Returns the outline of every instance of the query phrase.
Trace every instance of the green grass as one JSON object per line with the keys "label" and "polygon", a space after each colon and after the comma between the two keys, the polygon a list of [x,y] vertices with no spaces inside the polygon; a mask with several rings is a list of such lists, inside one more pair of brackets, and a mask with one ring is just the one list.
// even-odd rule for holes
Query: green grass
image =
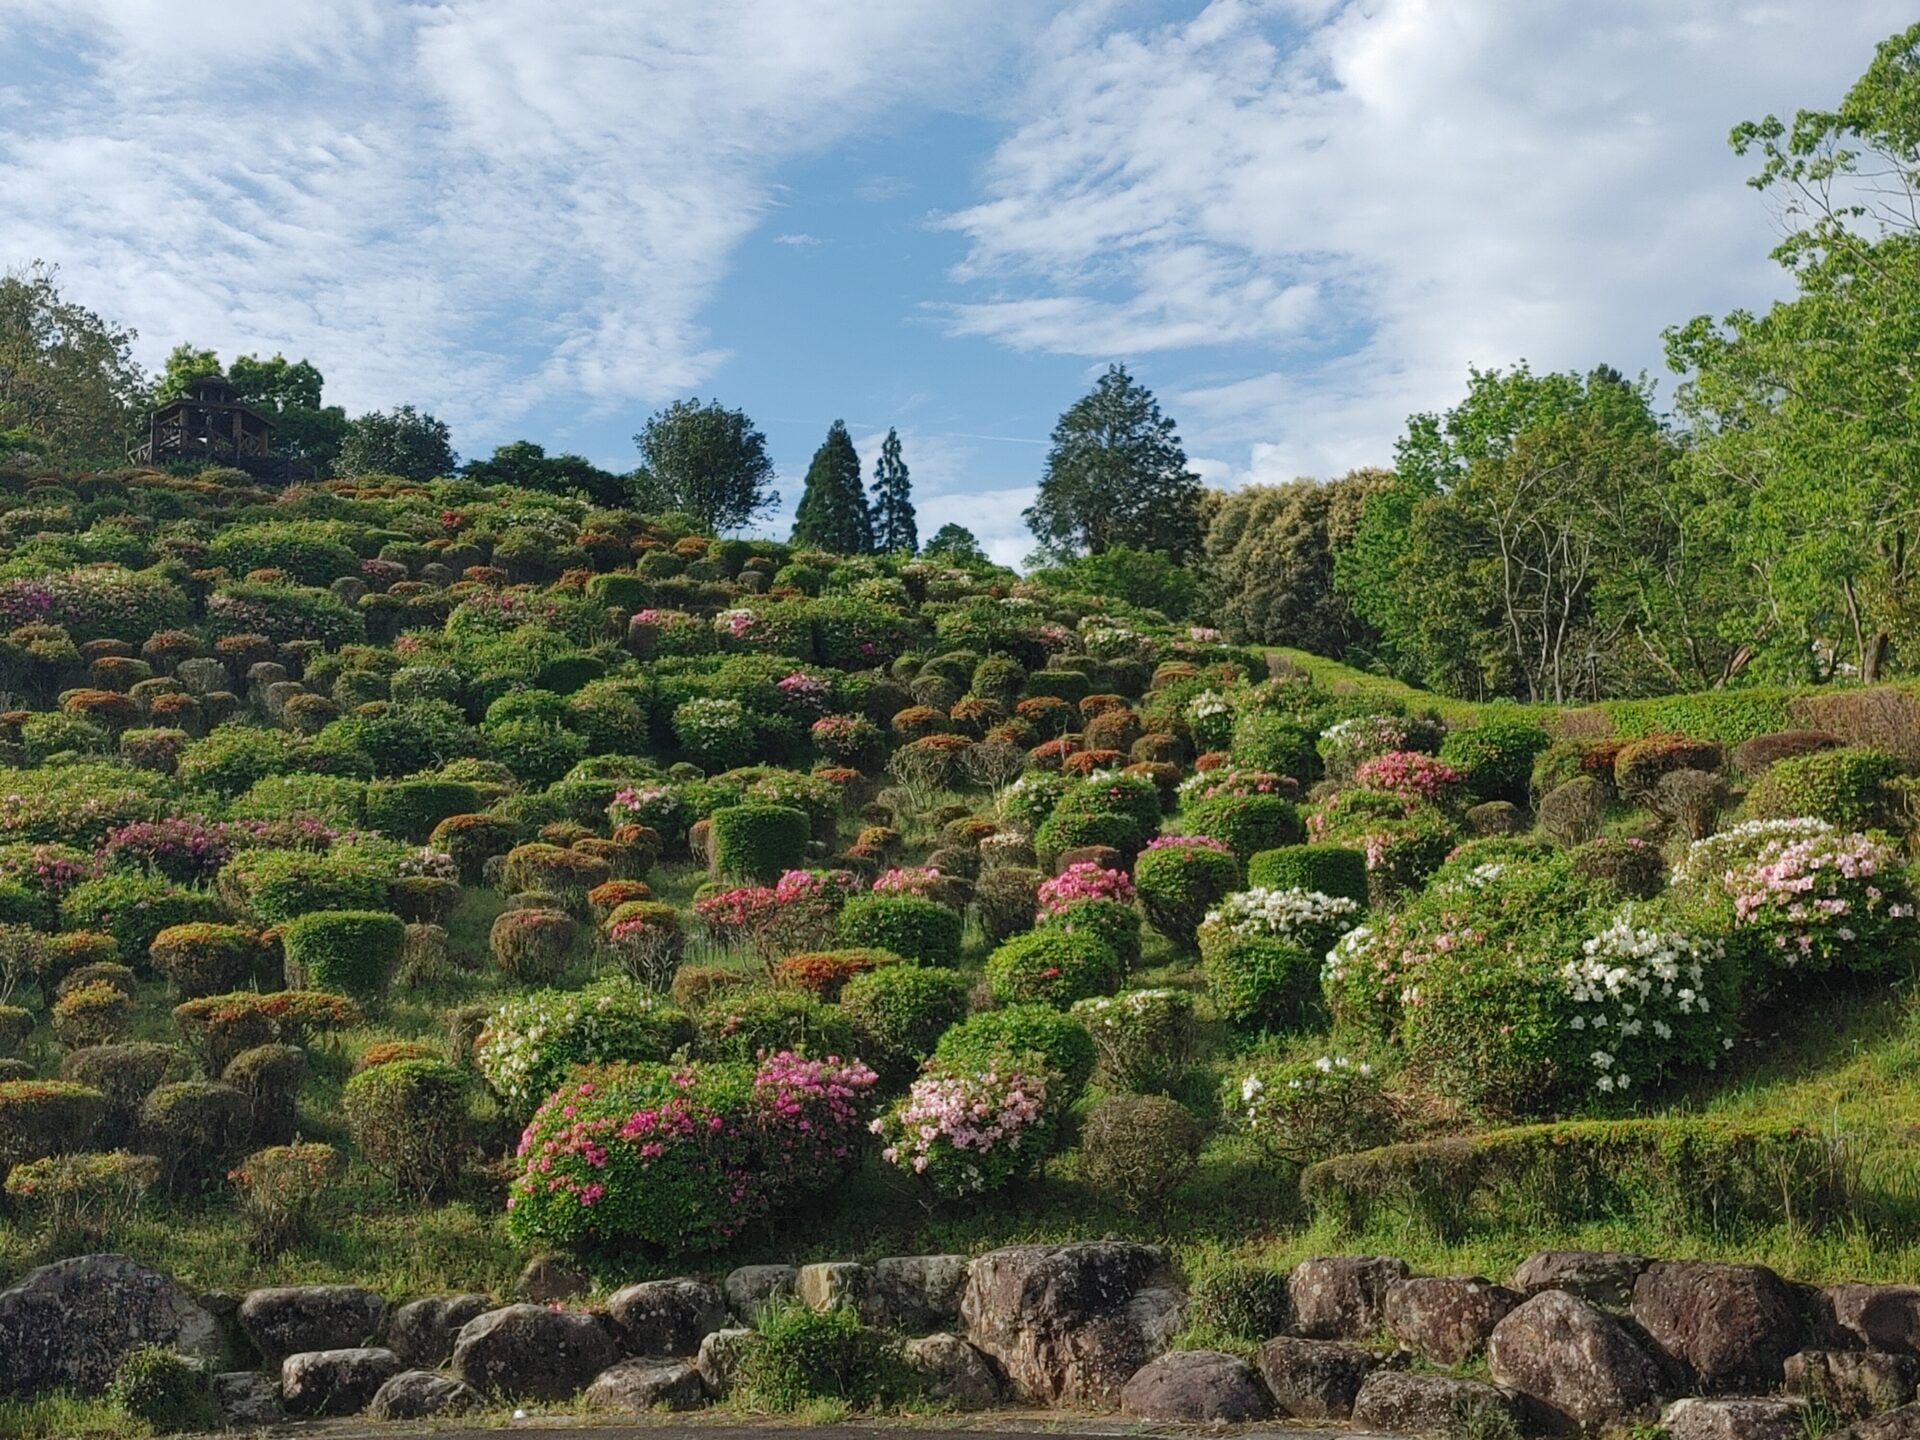
{"label": "green grass", "polygon": [[24,1401],[0,1399],[0,1435],[12,1440],[97,1440],[128,1440],[153,1434],[149,1427],[114,1404],[102,1399],[80,1399],[61,1392]]}

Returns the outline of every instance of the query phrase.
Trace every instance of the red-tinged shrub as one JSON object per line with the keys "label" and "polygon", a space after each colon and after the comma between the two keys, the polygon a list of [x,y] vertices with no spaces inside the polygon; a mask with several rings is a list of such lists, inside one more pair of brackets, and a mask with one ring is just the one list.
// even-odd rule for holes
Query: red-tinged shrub
{"label": "red-tinged shrub", "polygon": [[772,977],[776,984],[807,990],[830,1002],[837,1002],[845,985],[856,976],[887,966],[901,964],[901,957],[889,951],[871,948],[799,952],[784,957],[773,966]]}

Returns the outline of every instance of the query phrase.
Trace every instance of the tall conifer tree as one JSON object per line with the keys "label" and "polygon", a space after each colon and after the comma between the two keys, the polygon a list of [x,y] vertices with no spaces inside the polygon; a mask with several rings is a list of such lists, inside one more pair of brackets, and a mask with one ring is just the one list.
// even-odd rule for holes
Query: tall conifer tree
{"label": "tall conifer tree", "polygon": [[875,466],[872,490],[874,548],[883,554],[899,551],[914,553],[918,547],[916,516],[910,497],[911,489],[909,470],[901,455],[901,445],[896,429],[890,428]]}
{"label": "tall conifer tree", "polygon": [[874,532],[862,482],[860,462],[843,421],[836,420],[810,463],[792,534],[792,541],[837,553],[856,554],[872,552]]}

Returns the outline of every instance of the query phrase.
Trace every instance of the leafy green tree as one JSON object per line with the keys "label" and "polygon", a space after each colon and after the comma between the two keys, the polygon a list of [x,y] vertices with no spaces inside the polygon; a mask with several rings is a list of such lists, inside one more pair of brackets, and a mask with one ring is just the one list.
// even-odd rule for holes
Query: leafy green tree
{"label": "leafy green tree", "polygon": [[864,491],[859,459],[843,421],[835,420],[810,463],[792,531],[792,542],[842,554],[865,554],[874,549],[874,527]]}
{"label": "leafy green tree", "polygon": [[954,522],[948,522],[938,529],[922,550],[924,558],[963,567],[989,564],[988,558],[971,530]]}
{"label": "leafy green tree", "polygon": [[1163,415],[1151,391],[1136,383],[1122,365],[1114,364],[1100,379],[1092,391],[1065,411],[1056,425],[1037,501],[1023,515],[1045,554],[1062,559],[1119,546],[1158,551],[1182,561],[1198,551],[1200,481],[1190,470],[1173,421]]}
{"label": "leafy green tree", "polygon": [[1834,110],[1800,110],[1790,125],[1774,116],[1737,126],[1730,139],[1735,152],[1762,160],[1751,184],[1773,200],[1786,239],[1772,253],[1793,278],[1798,293],[1761,314],[1740,309],[1717,323],[1704,315],[1666,332],[1670,364],[1685,375],[1677,402],[1696,432],[1687,468],[1716,501],[1708,513],[1739,570],[1754,582],[1730,620],[1731,636],[1758,656],[1758,669],[1783,679],[1822,678],[1842,667],[1871,682],[1898,656],[1910,667],[1920,658],[1920,595],[1915,568],[1915,517],[1920,508],[1920,278],[1920,24],[1881,43],[1870,66]]}
{"label": "leafy green tree", "polygon": [[874,533],[874,549],[883,553],[914,553],[918,546],[916,515],[911,500],[910,470],[902,458],[902,447],[896,430],[890,427],[873,472],[871,513]]}
{"label": "leafy green tree", "polygon": [[151,402],[157,406],[183,397],[195,381],[211,377],[225,378],[225,370],[215,350],[200,348],[182,342],[174,346],[167,356],[154,388]]}
{"label": "leafy green tree", "polygon": [[32,451],[54,466],[71,469],[110,467],[124,462],[128,440],[138,426],[145,379],[130,350],[136,333],[113,325],[59,293],[56,268],[37,263],[0,275],[0,431],[20,431],[30,438]]}
{"label": "leafy green tree", "polygon": [[728,410],[715,400],[703,405],[697,398],[679,401],[650,417],[635,439],[642,465],[629,480],[629,492],[639,509],[655,511],[680,511],[694,516],[716,532],[739,528],[779,504],[779,495],[768,487],[775,471],[763,435],[741,410]]}
{"label": "leafy green tree", "polygon": [[1363,658],[1375,635],[1334,585],[1335,556],[1351,542],[1369,497],[1395,480],[1389,472],[1367,468],[1327,482],[1304,479],[1280,485],[1250,485],[1225,496],[1211,511],[1204,539],[1204,574],[1209,616],[1238,642],[1292,645],[1327,656]]}
{"label": "leafy green tree", "polygon": [[576,454],[548,455],[539,443],[521,440],[498,446],[489,459],[468,461],[461,472],[468,478],[486,484],[505,484],[559,495],[582,493],[597,506],[617,507],[626,502],[626,480]]}
{"label": "leafy green tree", "polygon": [[369,412],[348,422],[337,468],[343,476],[386,474],[421,482],[449,475],[455,472],[457,460],[451,446],[449,426],[429,414],[404,404],[389,412]]}
{"label": "leafy green tree", "polygon": [[1200,581],[1192,570],[1161,553],[1120,546],[1092,555],[1082,556],[1064,564],[1035,572],[1032,578],[1046,584],[1157,611],[1171,619],[1185,619],[1192,613],[1200,594]]}

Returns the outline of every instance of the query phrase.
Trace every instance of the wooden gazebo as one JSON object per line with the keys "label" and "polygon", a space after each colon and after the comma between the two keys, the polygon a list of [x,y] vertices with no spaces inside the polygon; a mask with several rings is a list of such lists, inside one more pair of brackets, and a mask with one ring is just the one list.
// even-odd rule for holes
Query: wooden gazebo
{"label": "wooden gazebo", "polygon": [[272,453],[273,421],[239,400],[235,388],[224,377],[212,376],[193,380],[185,395],[158,407],[151,417],[147,439],[131,448],[128,456],[135,464],[160,465],[181,462],[229,466],[244,471],[258,479],[283,481],[294,478],[295,464]]}

